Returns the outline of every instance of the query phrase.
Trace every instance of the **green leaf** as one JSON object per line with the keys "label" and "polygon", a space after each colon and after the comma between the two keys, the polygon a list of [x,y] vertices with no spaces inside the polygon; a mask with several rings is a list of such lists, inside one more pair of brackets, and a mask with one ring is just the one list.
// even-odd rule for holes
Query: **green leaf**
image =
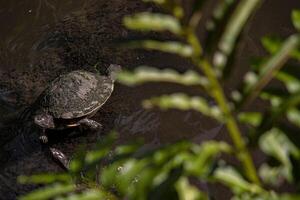
{"label": "green leaf", "polygon": [[258,77],[259,79],[258,75],[254,72],[250,71],[246,73],[244,78],[245,88],[246,86],[245,90],[249,89],[252,86],[258,82]]}
{"label": "green leaf", "polygon": [[288,97],[286,93],[280,89],[266,89],[261,92],[260,96],[263,100],[267,100],[270,101],[271,105],[272,105],[272,109],[279,108],[277,107],[281,106],[284,101],[284,98],[287,97]]}
{"label": "green leaf", "polygon": [[149,192],[155,190],[157,195],[161,194],[158,189],[162,186],[166,187],[166,185],[171,184],[167,187],[176,187],[174,181],[172,176],[173,172],[179,170],[180,172],[177,176],[194,175],[199,175],[203,177],[207,177],[211,170],[211,166],[213,165],[214,158],[222,152],[228,152],[232,150],[228,144],[221,142],[206,142],[200,145],[184,141],[177,143],[168,145],[156,150],[149,154],[150,153],[143,154],[136,157],[132,156],[129,158],[125,158],[113,163],[102,170],[101,182],[107,187],[113,187],[123,195],[131,199],[145,199],[145,198]]}
{"label": "green leaf", "polygon": [[261,123],[262,119],[262,114],[258,112],[243,112],[238,115],[238,118],[240,122],[249,124],[255,127],[257,126]]}
{"label": "green leaf", "polygon": [[[262,44],[267,51],[271,54],[274,54],[278,52],[282,46],[284,41],[278,37],[267,36],[262,38]],[[293,50],[290,55],[292,57],[290,58],[298,59],[299,61],[300,57],[300,52],[299,47]]]}
{"label": "green leaf", "polygon": [[142,0],[145,2],[152,2],[157,4],[166,10],[172,13],[176,18],[181,19],[184,15],[184,11],[180,4],[179,5],[178,1],[170,0]]}
{"label": "green leaf", "polygon": [[147,12],[142,12],[144,13],[140,13],[133,15],[124,17],[123,21],[125,26],[130,29],[134,30],[145,31],[169,31],[179,36],[182,32],[181,26],[178,20],[175,18],[169,15],[161,14],[155,14]]}
{"label": "green leaf", "polygon": [[169,172],[168,173],[165,179],[160,183],[156,185],[155,186],[150,192],[147,196],[148,198],[146,199],[178,199],[178,195],[174,186],[179,179],[182,175],[182,168],[180,167],[178,167]]}
{"label": "green leaf", "polygon": [[153,2],[157,4],[161,5],[165,4],[169,2],[169,0],[142,0],[145,2]]}
{"label": "green leaf", "polygon": [[198,187],[193,186],[190,184],[188,179],[186,178],[180,178],[177,182],[175,186],[177,191],[179,195],[179,200],[207,200],[209,199],[207,195],[206,195],[197,188]]}
{"label": "green leaf", "polygon": [[283,82],[290,93],[293,93],[300,92],[300,80],[298,78],[291,75],[282,71],[280,71],[276,76],[277,79]]}
{"label": "green leaf", "polygon": [[[268,155],[272,156],[275,158],[280,162],[283,167],[281,171],[280,175],[284,175],[284,176],[287,180],[291,182],[293,180],[292,173],[292,164],[290,160],[290,155],[295,156],[293,157],[299,158],[300,154],[299,150],[288,138],[281,130],[274,128],[262,135],[259,141],[259,145],[262,151]],[[269,178],[264,178],[267,179]]]}
{"label": "green leaf", "polygon": [[85,161],[88,164],[94,163],[99,161],[103,158],[109,153],[110,149],[111,148],[106,148],[104,149],[100,149],[92,151],[90,151],[86,154]]}
{"label": "green leaf", "polygon": [[53,184],[55,185],[47,186],[47,187],[35,190],[34,191],[29,193],[24,196],[21,197],[20,200],[45,200],[52,199],[55,197],[74,191],[76,188],[76,186],[74,185],[69,185],[57,184]]}
{"label": "green leaf", "polygon": [[18,178],[18,182],[22,184],[47,184],[57,182],[70,182],[71,180],[71,176],[68,174],[38,174],[40,175],[24,176],[19,176]]}
{"label": "green leaf", "polygon": [[113,187],[117,188],[119,192],[124,195],[127,193],[131,193],[133,189],[136,185],[135,186],[135,181],[140,177],[142,170],[145,169],[148,164],[148,160],[141,160],[141,161],[134,159],[126,159],[126,160],[114,163],[101,171],[101,181],[105,187]]}
{"label": "green leaf", "polygon": [[281,47],[283,42],[280,38],[276,37],[275,37],[266,36],[261,39],[262,44],[267,51],[271,54],[273,54],[277,52],[280,48]]}
{"label": "green leaf", "polygon": [[100,191],[91,189],[89,190],[84,190],[82,193],[78,194],[71,194],[65,197],[61,197],[54,199],[57,200],[97,200],[104,199],[111,200],[116,199]]}
{"label": "green leaf", "polygon": [[257,136],[267,131],[273,127],[277,127],[279,123],[283,116],[285,116],[289,110],[294,108],[298,105],[300,104],[300,93],[292,94],[294,95],[282,96],[284,97],[278,95],[278,94],[267,92],[264,91],[261,95],[262,98],[270,100],[272,106],[266,115],[264,115],[262,122],[259,126],[256,131],[258,133],[254,134]]}
{"label": "green leaf", "polygon": [[136,142],[137,143],[132,144],[128,144],[120,145],[115,148],[115,151],[117,155],[125,155],[133,153],[137,151],[141,144],[140,144]]}
{"label": "green leaf", "polygon": [[245,193],[238,195],[235,196],[231,199],[234,200],[298,200],[300,196],[296,194],[278,194],[273,191],[267,191],[261,194],[257,194]]}
{"label": "green leaf", "polygon": [[86,167],[93,167],[107,155],[113,144],[116,139],[116,133],[112,132],[102,140],[98,143],[95,145],[97,146],[92,148],[94,149],[87,152],[86,148],[81,148],[76,152],[75,156],[71,161],[69,167],[70,172],[71,172],[75,174],[80,175],[80,172]]}
{"label": "green leaf", "polygon": [[280,195],[280,196],[278,200],[296,200],[300,199],[300,195],[298,194],[284,194]]}
{"label": "green leaf", "polygon": [[112,132],[112,133],[104,138],[101,142],[96,145],[95,149],[90,151],[85,154],[85,164],[90,165],[91,165],[98,162],[106,156],[110,151],[117,137],[115,132]]}
{"label": "green leaf", "polygon": [[193,54],[193,50],[191,46],[179,42],[173,41],[167,41],[163,42],[154,40],[144,40],[140,41],[135,41],[127,43],[126,44],[127,47],[132,48],[141,48],[151,50],[155,50],[164,52],[169,53],[176,54],[183,57],[191,57]]}
{"label": "green leaf", "polygon": [[193,85],[203,85],[203,86],[207,85],[207,78],[203,77],[194,71],[191,70],[187,71],[183,74],[181,74],[176,71],[172,69],[163,69],[161,70],[156,68],[145,66],[140,66],[142,67],[138,67],[134,72],[124,71],[122,71],[118,76],[118,80],[122,83],[128,85],[136,85],[141,84],[147,82],[167,82],[180,84],[188,86]]}
{"label": "green leaf", "polygon": [[290,176],[289,171],[289,169],[283,166],[280,166],[272,167],[265,163],[259,168],[259,175],[263,181],[264,183],[279,187],[281,185],[286,178]]}
{"label": "green leaf", "polygon": [[69,170],[72,174],[76,175],[75,174],[79,175],[79,174],[82,170],[83,169],[85,164],[84,161],[85,157],[86,149],[85,150],[82,146],[81,148],[79,148],[75,154],[75,155],[70,161],[69,166]]}
{"label": "green leaf", "polygon": [[[289,92],[282,88],[277,88],[279,87],[275,88],[269,88],[265,89],[261,92],[260,96],[263,100],[267,100],[270,101],[272,107],[270,109],[273,113],[274,114],[284,114],[290,109],[291,109],[300,104],[300,91],[291,95]],[[279,116],[277,117],[281,117],[283,116]]]}
{"label": "green leaf", "polygon": [[246,22],[249,18],[253,12],[254,10],[261,1],[257,0],[242,0],[238,5],[237,7],[230,18],[229,22],[226,26],[224,31],[218,44],[219,51],[218,51],[214,54],[213,61],[214,65],[218,68],[222,70],[225,66],[227,62],[228,57],[233,51],[234,47],[236,44],[238,37],[240,34]]}
{"label": "green leaf", "polygon": [[277,73],[283,66],[290,56],[292,52],[299,44],[299,35],[292,35],[284,42],[280,50],[273,56],[269,59],[260,71],[257,81],[255,81],[247,86],[244,92],[242,103],[246,104],[247,103],[252,101],[259,95],[261,91],[274,77]]}
{"label": "green leaf", "polygon": [[231,200],[283,200],[279,197],[280,196],[273,191],[269,191],[271,192],[266,192],[259,194],[245,193],[239,194],[234,196]]}
{"label": "green leaf", "polygon": [[287,113],[287,117],[290,122],[292,122],[292,123],[300,128],[300,112],[299,110],[295,108],[292,108],[288,110]]}
{"label": "green leaf", "polygon": [[274,156],[277,159],[282,163],[286,165],[290,165],[289,155],[292,155],[296,157],[299,157],[300,153],[296,146],[291,142],[283,132],[278,129],[274,128],[273,128],[262,136],[260,139],[259,143],[260,147],[266,154]]}
{"label": "green leaf", "polygon": [[293,50],[296,49],[299,44],[299,35],[293,35],[286,39],[286,40],[281,47],[281,49],[273,56],[269,59],[269,60],[261,70],[260,73],[261,79],[265,77],[267,75],[275,75],[275,72],[277,72],[290,56]]}
{"label": "green leaf", "polygon": [[217,168],[213,175],[214,178],[218,181],[229,187],[234,193],[238,194],[247,193],[245,192],[254,193],[260,193],[264,190],[258,186],[254,184],[248,182],[233,168],[228,166],[226,167]]}
{"label": "green leaf", "polygon": [[186,171],[191,175],[199,177],[203,177],[206,178],[211,171],[212,170],[212,166],[216,157],[222,153],[232,153],[232,149],[231,146],[224,142],[209,141],[205,142],[201,145],[196,145],[192,146],[192,150],[195,154],[195,158],[189,159],[188,158],[185,164]]}
{"label": "green leaf", "polygon": [[158,97],[154,97],[148,100],[143,101],[143,106],[146,108],[151,108],[155,106],[157,106],[164,110],[172,109],[187,110],[194,110],[220,121],[223,121],[222,113],[221,112],[217,106],[213,106],[209,105],[209,104],[205,98],[197,96],[198,97],[191,97],[185,94],[181,93],[177,93],[169,95],[165,95]]}
{"label": "green leaf", "polygon": [[295,28],[299,31],[300,31],[300,10],[293,10],[292,13],[292,21]]}
{"label": "green leaf", "polygon": [[[204,42],[205,42],[205,46],[210,53],[213,48],[214,48],[216,44],[215,43],[219,41],[222,35],[224,27],[229,20],[229,18],[224,16],[228,16],[230,15],[232,11],[232,7],[237,3],[235,0],[222,0],[224,1],[220,1],[214,9],[212,15],[212,19],[207,21],[206,24],[207,33],[207,37]],[[204,1],[195,1],[201,3]]]}

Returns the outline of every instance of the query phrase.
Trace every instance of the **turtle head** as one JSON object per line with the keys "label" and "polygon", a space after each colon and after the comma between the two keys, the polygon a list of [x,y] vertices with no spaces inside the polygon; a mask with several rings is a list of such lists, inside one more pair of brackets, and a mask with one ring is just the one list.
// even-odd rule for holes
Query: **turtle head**
{"label": "turtle head", "polygon": [[38,114],[40,115],[36,115],[34,118],[34,120],[35,124],[36,124],[42,128],[49,129],[49,128],[53,128],[55,127],[54,123],[53,118],[51,115],[45,114]]}
{"label": "turtle head", "polygon": [[108,73],[110,78],[114,81],[116,80],[117,76],[117,75],[121,70],[122,69],[120,65],[115,64],[111,64],[108,69]]}

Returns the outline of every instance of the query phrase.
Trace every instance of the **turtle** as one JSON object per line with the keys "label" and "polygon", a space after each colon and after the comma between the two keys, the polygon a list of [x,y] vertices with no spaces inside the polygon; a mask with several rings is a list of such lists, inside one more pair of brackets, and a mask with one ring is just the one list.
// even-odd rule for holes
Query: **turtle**
{"label": "turtle", "polygon": [[[77,70],[61,75],[52,81],[40,95],[35,104],[34,123],[41,129],[39,138],[42,143],[48,143],[48,137],[46,133],[46,129],[64,129],[79,126],[85,126],[92,130],[101,130],[102,126],[101,124],[91,119],[91,117],[96,113],[112,94],[114,87],[114,82],[116,78],[116,75],[121,69],[120,65],[111,64],[108,69],[108,76],[101,75],[98,73],[94,73],[82,70]],[[55,156],[63,153],[56,150],[50,148],[52,153]]]}

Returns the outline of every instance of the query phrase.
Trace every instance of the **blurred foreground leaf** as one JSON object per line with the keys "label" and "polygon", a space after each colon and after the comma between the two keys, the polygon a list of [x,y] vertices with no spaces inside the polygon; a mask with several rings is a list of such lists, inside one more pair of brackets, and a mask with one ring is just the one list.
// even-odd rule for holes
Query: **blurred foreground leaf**
{"label": "blurred foreground leaf", "polygon": [[228,57],[230,56],[233,51],[234,47],[236,44],[238,38],[246,22],[253,12],[253,11],[260,2],[259,0],[242,0],[240,2],[235,10],[226,26],[224,31],[218,44],[219,51],[218,51],[214,54],[213,61],[214,65],[222,71],[224,68],[227,62]]}
{"label": "blurred foreground leaf", "polygon": [[292,15],[292,21],[295,28],[299,31],[300,31],[300,10],[293,10]]}
{"label": "blurred foreground leaf", "polygon": [[294,124],[295,125],[299,127],[300,127],[300,111],[296,108],[292,108],[287,111],[287,116],[288,120]]}
{"label": "blurred foreground leaf", "polygon": [[136,41],[128,42],[126,45],[127,47],[132,48],[141,48],[149,50],[155,50],[164,52],[169,53],[176,54],[183,57],[191,57],[193,53],[193,50],[189,45],[185,44],[175,41],[167,41],[161,42],[163,41],[149,40],[143,40],[141,41]]}
{"label": "blurred foreground leaf", "polygon": [[[223,152],[230,152],[231,148],[228,144],[221,142],[212,142],[206,142],[201,145],[194,144],[189,142],[181,142],[163,147],[152,152],[145,153],[135,157],[132,155],[128,158],[123,158],[115,162],[103,169],[101,173],[102,175],[101,180],[105,187],[117,189],[124,197],[128,197],[130,199],[147,199],[147,194],[151,194],[154,190],[156,197],[161,195],[166,190],[180,190],[179,188],[184,186],[187,187],[189,186],[177,182],[181,180],[180,177],[186,177],[189,175],[205,177],[208,177],[216,156]],[[189,195],[199,195],[202,193],[194,193],[194,189],[191,187],[191,192]],[[183,196],[183,193],[178,195]]]}
{"label": "blurred foreground leaf", "polygon": [[258,186],[255,184],[250,183],[243,178],[234,168],[228,166],[226,167],[221,167],[216,170],[213,175],[214,178],[218,181],[229,187],[235,194],[240,194],[250,192],[248,193],[257,194],[263,192],[263,189]]}
{"label": "blurred foreground leaf", "polygon": [[[283,40],[277,37],[267,36],[266,36],[262,38],[261,42],[264,47],[270,54],[274,54],[278,52],[282,46],[284,42]],[[300,51],[299,46],[293,50],[290,55],[291,57],[292,58],[300,60]]]}
{"label": "blurred foreground leaf", "polygon": [[262,114],[258,112],[243,112],[238,115],[238,120],[239,118],[240,122],[249,124],[255,127],[259,125],[261,123],[262,119]]}
{"label": "blurred foreground leaf", "polygon": [[97,147],[93,147],[93,150],[86,151],[86,149],[81,149],[76,153],[74,158],[71,160],[69,169],[73,174],[80,175],[81,171],[87,166],[90,166],[95,167],[96,164],[99,164],[100,161],[105,158],[111,149],[114,142],[115,142],[116,138],[117,137],[115,132],[112,132],[112,133],[103,138],[96,146]]}
{"label": "blurred foreground leaf", "polygon": [[180,84],[189,86],[190,85],[206,85],[207,83],[207,79],[203,77],[194,71],[190,70],[186,72],[183,74],[181,74],[176,71],[172,69],[162,69],[162,70],[155,68],[146,66],[142,66],[137,68],[134,72],[125,71],[121,72],[118,76],[118,80],[122,83],[128,85],[134,85],[141,84],[147,82],[168,82]]}
{"label": "blurred foreground leaf", "polygon": [[188,172],[188,174],[199,177],[207,178],[210,173],[212,169],[212,165],[214,161],[215,157],[221,153],[225,153],[229,154],[233,152],[233,150],[230,145],[224,142],[209,141],[205,142],[201,145],[194,145],[191,150],[195,153],[196,157],[193,159],[189,159],[185,165]]}
{"label": "blurred foreground leaf", "polygon": [[284,71],[281,71],[277,73],[276,78],[284,83],[287,89],[290,93],[295,93],[300,92],[300,81],[297,76],[296,78],[295,76],[288,73]]}
{"label": "blurred foreground leaf", "polygon": [[291,54],[299,44],[299,36],[297,35],[292,35],[285,41],[278,52],[273,56],[269,59],[260,71],[258,76],[255,81],[249,82],[246,86],[244,92],[243,101],[247,103],[252,101],[258,96],[261,91],[270,81],[283,66],[290,56]]}
{"label": "blurred foreground leaf", "polygon": [[[229,20],[228,16],[230,15],[232,10],[231,9],[237,2],[234,0],[223,0],[225,1],[220,1],[216,6],[213,11],[212,19],[208,21],[207,21],[206,25],[207,33],[207,37],[205,41],[205,46],[210,53],[212,53],[211,51],[216,44],[215,43],[219,41],[220,37],[222,36],[222,32],[224,28],[224,27]],[[197,1],[195,2],[200,2],[202,3],[204,1]]]}
{"label": "blurred foreground leaf", "polygon": [[91,190],[85,190],[78,194],[71,194],[64,197],[61,197],[55,199],[57,200],[99,200],[103,199],[108,200],[116,200],[116,198],[112,196],[106,194],[97,190],[89,189]]}
{"label": "blurred foreground leaf", "polygon": [[290,182],[293,180],[292,173],[292,164],[290,159],[290,155],[298,159],[300,158],[300,152],[298,148],[293,144],[283,132],[278,129],[273,128],[262,136],[259,141],[260,148],[268,155],[272,156],[280,162],[280,166],[278,166],[273,168],[267,165],[268,164],[263,165],[261,169],[260,168],[260,173],[262,177],[265,182],[277,185],[277,181],[282,181],[282,178],[284,178]]}
{"label": "blurred foreground leaf", "polygon": [[175,18],[169,15],[161,14],[157,14],[146,12],[142,12],[144,13],[140,13],[129,16],[126,16],[123,21],[125,26],[130,29],[142,31],[169,31],[175,34],[181,34],[182,30],[179,21]]}
{"label": "blurred foreground leaf", "polygon": [[179,200],[208,200],[209,198],[197,188],[189,183],[189,180],[186,178],[180,178],[176,184],[176,188],[178,192],[179,196]]}
{"label": "blurred foreground leaf", "polygon": [[219,121],[223,121],[222,113],[221,112],[217,106],[215,106],[209,105],[208,101],[204,98],[199,96],[195,97],[191,97],[185,94],[181,93],[175,93],[177,94],[165,95],[158,97],[154,97],[150,99],[146,100],[143,101],[143,106],[146,108],[150,108],[156,106],[157,106],[164,110],[170,109],[189,110],[194,110],[202,113],[203,114]]}
{"label": "blurred foreground leaf", "polygon": [[71,181],[72,179],[72,177],[68,174],[36,174],[38,175],[26,176],[19,176],[18,178],[18,182],[20,182],[22,184],[47,184],[55,182],[64,182],[66,183]]}
{"label": "blurred foreground leaf", "polygon": [[173,14],[176,18],[181,19],[183,17],[184,13],[184,11],[180,4],[179,5],[178,1],[170,0],[142,0],[145,2],[152,2],[157,4],[164,8],[166,10]]}
{"label": "blurred foreground leaf", "polygon": [[298,200],[300,196],[299,195],[291,194],[278,194],[273,191],[269,191],[271,192],[266,192],[262,194],[257,194],[245,193],[238,195],[235,196],[231,199],[234,200]]}
{"label": "blurred foreground leaf", "polygon": [[51,199],[60,195],[66,194],[72,191],[74,191],[76,186],[72,184],[68,185],[60,184],[54,184],[54,185],[43,188],[38,189],[20,198],[20,200],[46,200]]}
{"label": "blurred foreground leaf", "polygon": [[160,5],[168,3],[170,0],[142,0],[145,2],[153,2]]}

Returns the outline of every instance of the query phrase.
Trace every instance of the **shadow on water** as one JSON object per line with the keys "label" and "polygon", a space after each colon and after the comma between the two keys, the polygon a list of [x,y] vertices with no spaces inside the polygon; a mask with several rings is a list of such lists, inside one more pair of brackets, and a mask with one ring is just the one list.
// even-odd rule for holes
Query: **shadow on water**
{"label": "shadow on water", "polygon": [[[109,64],[116,63],[128,68],[146,63],[150,65],[161,67],[172,67],[180,71],[185,70],[192,65],[177,57],[158,53],[134,50],[130,51],[114,47],[110,44],[118,39],[126,37],[136,37],[136,34],[128,31],[121,25],[122,16],[146,9],[151,10],[156,8],[148,8],[138,0],[109,1],[99,0],[80,1],[66,0],[62,1],[36,0],[21,1],[0,1],[0,21],[1,27],[0,40],[0,199],[14,199],[19,195],[31,190],[34,186],[16,184],[16,177],[22,174],[61,171],[61,167],[51,159],[46,147],[41,145],[38,139],[38,129],[32,122],[30,113],[24,117],[19,116],[23,109],[30,106],[48,83],[60,74],[77,69],[82,69],[93,71],[96,64],[100,72],[104,72]],[[96,115],[94,119],[102,123],[104,127],[103,136],[115,128],[120,134],[120,142],[124,142],[141,137],[146,141],[146,146],[152,146],[172,142],[179,139],[190,139],[196,142],[214,138],[225,138],[223,126],[205,118],[197,112],[182,112],[173,110],[161,113],[157,110],[147,111],[143,109],[138,102],[148,97],[165,93],[184,91],[192,95],[202,93],[198,88],[188,88],[164,84],[148,84],[134,88],[130,88],[117,84],[112,96]],[[72,155],[77,147],[82,144],[94,144],[99,138],[93,133],[80,134],[77,129],[50,133],[50,145],[63,150],[68,156]],[[247,65],[249,55],[260,55],[262,52],[258,38],[271,30],[265,30],[260,18],[253,18],[253,23],[258,24],[254,31],[250,28],[249,33],[244,36],[245,40],[240,47],[242,53],[237,57],[235,65]],[[270,6],[270,1],[260,9],[257,15],[262,15],[271,23],[272,10],[267,7],[281,8],[281,19],[277,19],[273,29],[277,30],[278,24],[282,25],[282,35],[290,33],[289,14],[291,9],[297,5],[296,0],[290,3],[283,11],[278,2]],[[240,77],[243,69],[234,72]]]}

